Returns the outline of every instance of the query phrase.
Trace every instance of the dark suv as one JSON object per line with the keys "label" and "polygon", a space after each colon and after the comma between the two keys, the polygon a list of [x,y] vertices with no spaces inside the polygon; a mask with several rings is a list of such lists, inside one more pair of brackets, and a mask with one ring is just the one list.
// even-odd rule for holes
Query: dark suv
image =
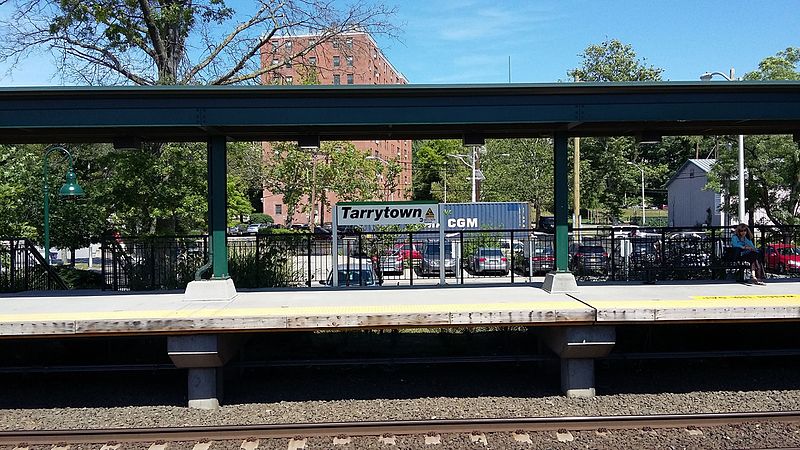
{"label": "dark suv", "polygon": [[604,275],[608,273],[608,266],[609,262],[608,255],[604,248],[599,245],[589,245],[573,243],[569,248],[569,264],[570,270],[580,275],[587,274],[597,274]]}

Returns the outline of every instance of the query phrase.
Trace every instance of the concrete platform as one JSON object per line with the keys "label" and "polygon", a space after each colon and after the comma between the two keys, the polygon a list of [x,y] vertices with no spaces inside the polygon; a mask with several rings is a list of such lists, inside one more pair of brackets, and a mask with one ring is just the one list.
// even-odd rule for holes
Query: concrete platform
{"label": "concrete platform", "polygon": [[121,294],[117,293],[28,293],[5,298],[0,303],[0,337],[127,334],[132,333],[184,333],[242,331],[263,331],[352,328],[489,325],[591,324],[595,319],[594,309],[564,294],[552,295],[534,286],[510,286],[473,288],[341,289],[276,290],[252,292],[240,291],[235,299],[228,301],[186,301],[182,293]]}
{"label": "concrete platform", "polygon": [[629,284],[621,285],[583,285],[574,293],[550,294],[535,285],[509,286],[332,289],[324,288],[294,290],[242,291],[231,301],[187,301],[182,292],[161,293],[53,292],[16,294],[0,299],[0,337],[88,335],[101,335],[137,333],[161,333],[236,332],[353,328],[492,325],[548,325],[552,326],[674,322],[800,320],[800,282],[775,282],[762,287],[732,283],[691,282],[661,283],[656,285]]}

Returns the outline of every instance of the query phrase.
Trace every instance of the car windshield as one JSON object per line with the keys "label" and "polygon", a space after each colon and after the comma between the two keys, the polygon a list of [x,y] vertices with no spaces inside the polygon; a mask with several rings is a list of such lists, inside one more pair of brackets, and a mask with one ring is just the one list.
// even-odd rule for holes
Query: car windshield
{"label": "car windshield", "polygon": [[582,253],[603,253],[605,252],[602,246],[580,246],[579,250],[578,251]]}
{"label": "car windshield", "polygon": [[430,256],[432,257],[437,256],[440,254],[439,247],[433,246],[430,246],[426,247],[425,252],[424,252],[426,256]]}
{"label": "car windshield", "polygon": [[363,282],[364,285],[369,285],[373,284],[373,278],[371,270],[345,270],[338,270],[338,282],[340,286],[349,285],[359,285]]}
{"label": "car windshield", "polygon": [[546,248],[536,248],[534,249],[534,253],[535,255],[539,255],[548,256],[553,255],[553,250],[550,246]]}
{"label": "car windshield", "polygon": [[501,256],[503,255],[500,249],[496,249],[492,248],[493,249],[480,249],[478,253],[482,256]]}
{"label": "car windshield", "polygon": [[785,247],[779,250],[782,255],[791,256],[793,256],[800,255],[800,248],[796,247]]}

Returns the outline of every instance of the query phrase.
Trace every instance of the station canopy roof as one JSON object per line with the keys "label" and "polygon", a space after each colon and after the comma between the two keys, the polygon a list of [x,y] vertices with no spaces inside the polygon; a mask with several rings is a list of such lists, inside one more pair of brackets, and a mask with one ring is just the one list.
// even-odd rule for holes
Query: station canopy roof
{"label": "station canopy roof", "polygon": [[800,134],[800,82],[655,82],[651,83],[580,83],[463,85],[408,85],[192,87],[182,86],[137,87],[56,87],[0,88],[0,143],[24,143],[144,141],[205,141],[211,136],[225,136],[230,140],[263,141],[296,140],[311,136],[324,140],[410,139],[475,137],[479,138],[546,137],[560,131],[571,136],[774,134]]}

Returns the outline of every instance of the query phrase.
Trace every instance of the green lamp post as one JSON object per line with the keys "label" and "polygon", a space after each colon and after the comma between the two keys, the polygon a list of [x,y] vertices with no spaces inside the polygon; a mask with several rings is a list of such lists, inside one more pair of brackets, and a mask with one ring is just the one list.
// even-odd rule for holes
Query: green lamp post
{"label": "green lamp post", "polygon": [[49,204],[48,163],[50,154],[54,152],[62,152],[69,161],[69,168],[66,175],[66,180],[63,186],[59,190],[59,197],[66,200],[72,200],[85,195],[84,191],[77,183],[77,177],[73,168],[73,160],[72,156],[68,150],[59,146],[51,146],[45,152],[43,164],[44,204],[44,248],[46,264],[50,265],[50,256],[49,252],[50,248],[49,223]]}

